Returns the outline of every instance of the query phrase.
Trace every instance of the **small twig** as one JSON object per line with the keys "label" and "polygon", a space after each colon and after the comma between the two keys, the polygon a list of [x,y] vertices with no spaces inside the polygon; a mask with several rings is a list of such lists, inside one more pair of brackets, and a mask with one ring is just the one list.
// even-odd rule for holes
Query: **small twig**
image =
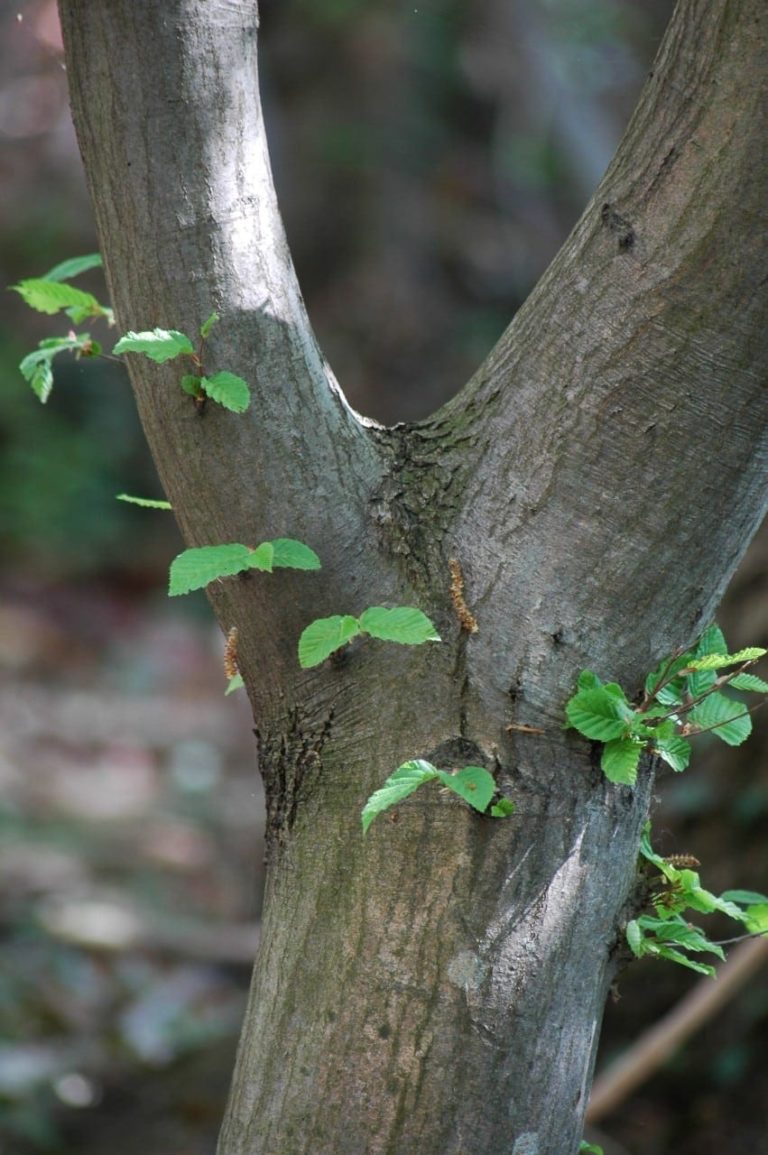
{"label": "small twig", "polygon": [[545,733],[544,728],[537,727],[519,723],[512,723],[506,726],[505,725],[505,730],[540,735]]}

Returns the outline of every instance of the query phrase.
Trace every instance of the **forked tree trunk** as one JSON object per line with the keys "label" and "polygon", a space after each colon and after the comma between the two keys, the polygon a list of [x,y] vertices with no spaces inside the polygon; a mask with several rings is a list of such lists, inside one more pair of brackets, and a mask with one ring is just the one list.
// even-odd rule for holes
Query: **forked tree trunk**
{"label": "forked tree trunk", "polygon": [[[636,790],[607,784],[587,743],[562,730],[564,702],[584,665],[636,691],[647,668],[705,626],[765,509],[767,312],[766,8],[762,0],[681,0],[616,160],[563,250],[471,382],[428,422],[386,430],[361,420],[345,406],[307,324],[275,202],[256,87],[256,5],[250,0],[60,0],[73,107],[120,330],[165,326],[193,331],[214,307],[223,315],[210,343],[212,367],[237,371],[251,383],[253,404],[243,417],[210,405],[201,417],[178,386],[178,369],[134,358],[131,373],[146,433],[170,499],[190,545],[293,536],[312,544],[324,561],[321,573],[231,579],[209,590],[221,626],[239,629],[241,665],[254,711],[270,812],[266,923],[219,1155],[480,1155],[573,1155],[578,1145],[604,1000],[620,956],[640,830],[648,811],[653,767],[645,764]],[[444,643],[413,649],[370,642],[315,671],[300,672],[295,655],[298,632],[313,617],[377,604],[417,604],[435,619]],[[359,813],[365,799],[403,760],[423,756],[446,768],[480,762],[517,804],[516,816],[501,822],[473,814],[458,800],[425,788],[361,837]],[[449,589],[451,557],[460,561],[478,633],[463,632]],[[509,730],[513,722],[541,728],[541,735]]]}

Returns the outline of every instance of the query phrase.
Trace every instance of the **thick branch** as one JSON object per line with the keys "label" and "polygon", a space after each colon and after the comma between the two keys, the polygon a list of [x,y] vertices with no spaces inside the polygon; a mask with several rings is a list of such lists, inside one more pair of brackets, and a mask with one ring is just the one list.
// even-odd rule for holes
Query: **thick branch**
{"label": "thick branch", "polygon": [[[558,709],[565,681],[576,666],[593,664],[633,685],[663,652],[690,639],[711,616],[723,589],[766,509],[768,316],[768,197],[768,137],[765,132],[768,17],[762,0],[681,0],[638,108],[613,164],[567,244],[468,388],[411,437],[410,453],[439,470],[446,483],[434,517],[442,510],[459,555],[465,557],[470,601],[476,605],[482,633],[469,644],[472,673],[501,694],[526,667],[529,699],[544,710]],[[509,640],[492,649],[481,644],[484,626]]]}

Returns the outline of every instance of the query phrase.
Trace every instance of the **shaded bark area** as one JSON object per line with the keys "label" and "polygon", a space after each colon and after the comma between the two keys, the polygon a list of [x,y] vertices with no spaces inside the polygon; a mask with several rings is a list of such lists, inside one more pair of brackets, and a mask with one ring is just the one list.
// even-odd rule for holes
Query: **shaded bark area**
{"label": "shaded bark area", "polygon": [[[242,670],[253,706],[270,816],[270,866],[264,935],[220,1152],[224,1155],[415,1152],[559,1155],[577,1148],[604,998],[617,964],[639,833],[650,803],[651,766],[634,792],[607,784],[585,744],[562,732],[563,703],[584,664],[637,689],[645,669],[704,625],[765,509],[766,422],[765,175],[766,16],[755,0],[682,0],[617,159],[560,256],[467,388],[428,422],[384,431],[347,409],[309,329],[275,206],[257,90],[254,4],[183,0],[165,4],[61,0],[74,113],[121,329],[171,326],[193,331],[214,306],[223,314],[210,354],[252,383],[252,407],[244,418],[209,408],[202,419],[177,386],[178,370],[135,360],[131,372],[147,437],[189,543],[296,536],[319,549],[322,574],[240,579],[213,587],[210,598],[223,628],[238,625]],[[300,628],[319,613],[359,611],[374,603],[416,603],[434,618],[445,641],[419,650],[363,644],[317,671],[299,672],[294,647]],[[445,766],[484,764],[519,808],[503,823],[469,813],[457,800],[423,792],[360,838],[358,809],[395,766],[413,756]],[[461,561],[479,632],[463,634],[449,591],[451,557]],[[542,727],[538,736],[510,733],[513,720]]]}

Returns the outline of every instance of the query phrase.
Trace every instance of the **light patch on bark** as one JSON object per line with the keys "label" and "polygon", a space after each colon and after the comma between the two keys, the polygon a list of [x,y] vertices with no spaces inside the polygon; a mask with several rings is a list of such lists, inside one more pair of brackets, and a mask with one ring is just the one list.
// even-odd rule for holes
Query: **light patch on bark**
{"label": "light patch on bark", "polygon": [[539,1149],[538,1134],[534,1132],[526,1132],[517,1139],[513,1148],[512,1155],[538,1155]]}
{"label": "light patch on bark", "polygon": [[485,976],[487,968],[475,953],[468,950],[460,950],[450,961],[447,968],[447,976],[450,981],[465,991],[476,990],[481,984]]}

